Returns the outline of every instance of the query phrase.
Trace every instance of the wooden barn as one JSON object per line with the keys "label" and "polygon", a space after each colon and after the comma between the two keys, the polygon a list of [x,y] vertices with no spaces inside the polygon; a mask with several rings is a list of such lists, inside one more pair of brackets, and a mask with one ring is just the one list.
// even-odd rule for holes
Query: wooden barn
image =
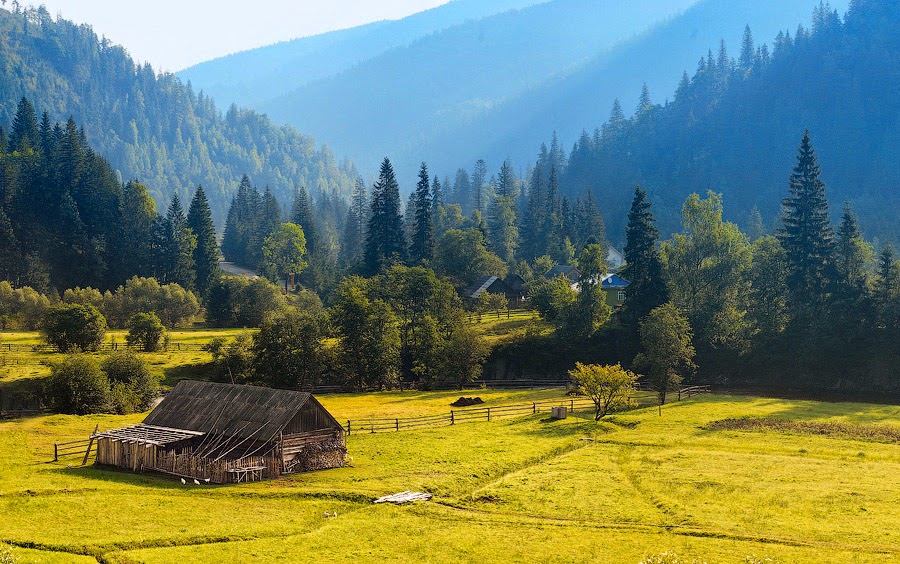
{"label": "wooden barn", "polygon": [[141,424],[93,434],[97,444],[96,463],[120,467],[135,471],[157,471],[204,482],[223,484],[274,478],[283,474],[339,467],[344,464],[346,452],[343,427],[310,393],[259,387],[182,380],[147,417]]}

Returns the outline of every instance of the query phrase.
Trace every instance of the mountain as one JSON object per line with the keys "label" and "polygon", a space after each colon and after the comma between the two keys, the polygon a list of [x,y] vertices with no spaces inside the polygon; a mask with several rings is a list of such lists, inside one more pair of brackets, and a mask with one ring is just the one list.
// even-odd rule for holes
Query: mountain
{"label": "mountain", "polygon": [[285,94],[316,80],[332,76],[392,49],[405,46],[428,35],[467,21],[481,19],[491,15],[534,5],[545,0],[455,0],[446,4],[394,21],[386,20],[356,27],[278,43],[264,47],[229,55],[195,65],[177,73],[180,78],[202,86],[206,94],[220,102],[247,105],[259,104],[279,95]]}
{"label": "mountain", "polygon": [[[657,96],[673,92],[684,69],[694,69],[698,57],[722,38],[735,48],[746,23],[761,37],[772,37],[779,30],[807,23],[815,0],[672,0],[657,2],[617,2],[610,0],[553,0],[454,22],[449,16],[441,28],[407,43],[410,33],[381,53],[362,40],[356,45],[362,54],[338,73],[332,69],[345,66],[346,60],[325,72],[311,66],[279,67],[281,73],[302,85],[286,93],[274,88],[266,101],[256,96],[250,103],[276,121],[292,124],[328,141],[337,153],[351,155],[364,170],[372,170],[386,154],[393,159],[404,189],[409,190],[419,163],[424,160],[440,173],[449,173],[482,157],[494,171],[507,155],[520,164],[534,157],[534,145],[555,128],[565,143],[572,144],[585,124],[601,123],[615,98],[635,101],[644,81]],[[217,76],[242,74],[250,64],[227,66],[225,59]],[[257,49],[241,56],[262,65],[273,53]],[[198,74],[184,73],[194,85],[209,91],[212,82]],[[341,34],[371,33],[370,29],[355,29]],[[410,25],[404,19],[394,25]]]}
{"label": "mountain", "polygon": [[[739,52],[706,51],[693,77],[684,76],[671,102],[640,107],[631,118],[616,114],[592,135],[583,134],[568,158],[560,179],[560,191],[573,196],[591,187],[603,207],[612,240],[621,242],[624,231],[623,223],[633,187],[639,184],[650,191],[655,213],[664,233],[678,229],[681,205],[688,194],[710,189],[724,194],[726,212],[739,224],[747,225],[752,207],[758,207],[770,231],[778,222],[782,198],[787,195],[787,182],[804,129],[810,130],[832,206],[832,220],[836,220],[843,201],[853,204],[867,238],[900,241],[900,228],[894,210],[900,209],[897,181],[900,176],[900,99],[896,96],[900,77],[900,0],[855,0],[843,19],[825,4],[816,7],[809,30],[802,28],[778,34],[771,48],[747,41]],[[573,107],[576,102],[562,97],[563,107]]]}
{"label": "mountain", "polygon": [[70,115],[85,126],[87,142],[110,161],[123,180],[139,178],[148,188],[162,210],[176,192],[185,203],[197,185],[203,184],[217,222],[221,227],[229,203],[242,175],[247,173],[256,185],[269,186],[278,199],[287,204],[298,186],[306,186],[314,195],[349,194],[357,175],[349,161],[337,162],[327,147],[317,147],[314,139],[288,126],[277,126],[261,114],[232,105],[223,115],[211,99],[170,74],[157,75],[149,65],[136,65],[123,48],[99,39],[90,27],[52,18],[45,8],[0,10],[0,125],[10,129],[18,101],[25,96],[54,120],[66,120]]}

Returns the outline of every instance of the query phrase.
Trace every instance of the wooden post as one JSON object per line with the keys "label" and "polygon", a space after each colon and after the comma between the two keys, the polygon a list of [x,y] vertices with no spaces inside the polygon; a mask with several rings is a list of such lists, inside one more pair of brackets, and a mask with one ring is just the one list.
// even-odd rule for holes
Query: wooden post
{"label": "wooden post", "polygon": [[56,443],[54,443],[54,462],[58,461],[58,444]]}
{"label": "wooden post", "polygon": [[90,451],[93,445],[94,441],[94,436],[97,432],[99,428],[99,424],[97,424],[94,430],[91,434],[88,446],[86,451],[82,462],[82,466],[86,464],[89,457]]}
{"label": "wooden post", "polygon": [[574,399],[570,400],[570,411],[573,412],[574,412]]}
{"label": "wooden post", "polygon": [[454,425],[455,423],[455,419],[454,410],[451,410],[450,416],[451,415],[450,419],[451,425]]}
{"label": "wooden post", "polygon": [[351,422],[349,419],[347,422],[347,431],[348,437],[351,433]]}
{"label": "wooden post", "polygon": [[398,431],[399,431],[399,418],[396,418],[395,421],[395,430]]}
{"label": "wooden post", "polygon": [[487,408],[487,421],[490,422],[491,420],[490,408]]}
{"label": "wooden post", "polygon": [[534,402],[533,405],[533,414],[536,414],[536,402]]}

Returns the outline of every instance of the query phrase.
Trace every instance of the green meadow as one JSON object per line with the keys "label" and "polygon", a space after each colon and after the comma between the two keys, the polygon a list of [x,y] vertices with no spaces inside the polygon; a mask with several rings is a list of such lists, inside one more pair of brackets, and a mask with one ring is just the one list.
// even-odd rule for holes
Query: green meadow
{"label": "green meadow", "polygon": [[[51,463],[53,442],[83,438],[98,424],[103,429],[140,421],[142,416],[40,416],[0,422],[0,541],[10,543],[22,562],[334,562],[638,562],[665,552],[677,554],[680,562],[736,563],[757,562],[900,562],[900,447],[895,438],[900,427],[900,408],[881,405],[778,400],[755,397],[712,395],[645,409],[618,414],[596,424],[584,414],[554,422],[544,414],[395,433],[353,433],[348,438],[349,459],[346,468],[292,476],[280,480],[231,486],[192,486],[160,475],[139,475],[81,464],[78,456]],[[401,416],[446,412],[458,393],[391,392],[379,394],[325,395],[320,400],[339,420],[380,415]],[[489,406],[558,396],[560,391],[479,391]],[[434,500],[403,506],[373,505],[373,498],[405,490],[431,492]],[[724,420],[766,417],[779,425],[715,425]]]}

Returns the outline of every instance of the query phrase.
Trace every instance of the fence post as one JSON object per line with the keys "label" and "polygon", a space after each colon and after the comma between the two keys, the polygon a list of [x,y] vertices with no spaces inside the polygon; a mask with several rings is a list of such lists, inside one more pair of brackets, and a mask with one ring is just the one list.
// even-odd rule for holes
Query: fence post
{"label": "fence post", "polygon": [[395,427],[396,431],[399,431],[399,418],[396,418],[395,421]]}
{"label": "fence post", "polygon": [[56,443],[54,443],[54,462],[57,462],[58,460],[58,444]]}
{"label": "fence post", "polygon": [[491,421],[491,417],[490,408],[487,408],[487,421],[489,422]]}
{"label": "fence post", "polygon": [[347,423],[347,431],[348,437],[351,433],[351,420],[348,420]]}
{"label": "fence post", "polygon": [[570,412],[573,412],[574,414],[574,399],[570,400]]}
{"label": "fence post", "polygon": [[451,410],[450,416],[451,415],[450,419],[451,425],[455,425],[455,421],[454,410]]}
{"label": "fence post", "polygon": [[678,391],[678,401],[681,401],[681,394],[682,392],[680,388]]}
{"label": "fence post", "polygon": [[536,414],[536,402],[534,402],[533,405],[533,414]]}

